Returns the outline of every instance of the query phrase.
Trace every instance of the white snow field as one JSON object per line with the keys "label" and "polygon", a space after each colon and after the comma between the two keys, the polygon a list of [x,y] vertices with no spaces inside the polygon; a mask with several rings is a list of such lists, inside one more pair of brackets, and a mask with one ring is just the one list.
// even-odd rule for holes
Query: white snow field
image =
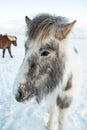
{"label": "white snow field", "polygon": [[[25,104],[19,103],[15,100],[13,93],[13,86],[14,80],[15,78],[24,56],[24,42],[26,38],[25,33],[25,23],[21,24],[19,23],[18,25],[17,22],[14,28],[0,28],[0,33],[4,34],[5,33],[17,36],[17,41],[18,45],[17,47],[13,46],[11,46],[12,50],[13,58],[10,58],[10,57],[7,51],[4,59],[2,57],[2,50],[0,50],[0,130],[47,130],[46,127],[47,122],[49,117],[49,112],[44,100],[40,103],[42,104],[37,104],[35,101],[30,103]],[[74,28],[71,37],[71,43],[77,48],[79,55],[81,58],[83,66],[83,82],[81,90],[80,96],[77,103],[70,112],[69,119],[68,117],[68,122],[65,127],[67,128],[64,130],[87,130],[87,29],[79,28]],[[55,129],[53,130],[57,130],[57,123],[55,123]]]}

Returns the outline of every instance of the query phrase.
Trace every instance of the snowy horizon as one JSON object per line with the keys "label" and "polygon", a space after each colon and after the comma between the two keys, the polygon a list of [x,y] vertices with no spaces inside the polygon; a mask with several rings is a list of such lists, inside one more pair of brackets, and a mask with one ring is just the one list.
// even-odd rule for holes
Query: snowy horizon
{"label": "snowy horizon", "polygon": [[2,0],[4,1],[0,1],[0,26],[4,24],[5,23],[6,23],[10,20],[20,20],[24,21],[25,16],[27,15],[31,18],[40,13],[48,13],[59,16],[63,16],[73,20],[77,20],[78,25],[82,25],[87,26],[87,18],[86,14],[87,10],[87,1],[83,0],[72,0],[74,1],[66,0],[68,1],[63,0],[59,1],[61,0],[52,0],[54,1],[46,0],[43,1],[37,0],[38,1],[32,0],[33,1],[29,0],[14,0],[16,1],[8,0]]}

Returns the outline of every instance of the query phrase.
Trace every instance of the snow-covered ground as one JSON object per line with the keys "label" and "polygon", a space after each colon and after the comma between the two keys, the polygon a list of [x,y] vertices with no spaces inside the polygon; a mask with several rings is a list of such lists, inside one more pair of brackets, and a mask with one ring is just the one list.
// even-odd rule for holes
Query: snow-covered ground
{"label": "snow-covered ground", "polygon": [[[24,56],[24,51],[25,31],[25,25],[23,25],[19,23],[18,25],[17,22],[13,29],[11,28],[0,28],[0,33],[6,33],[16,35],[18,39],[17,41],[18,45],[17,47],[12,46],[12,53],[14,58],[10,58],[10,57],[7,51],[4,59],[2,57],[2,50],[0,50],[0,130],[46,130],[46,124],[48,120],[49,116],[48,110],[46,105],[44,101],[39,105],[35,102],[30,103],[26,104],[17,103],[14,97],[12,90],[13,90],[13,86],[14,80],[22,61]],[[70,112],[70,114],[66,128],[68,130],[87,130],[87,76],[86,78],[87,74],[87,30],[82,28],[76,29],[74,27],[74,32],[71,37],[71,40],[73,44],[77,49],[82,60],[83,66],[83,84],[81,89],[81,93],[77,103],[74,108],[73,111]],[[57,129],[57,125],[55,125],[55,130]]]}

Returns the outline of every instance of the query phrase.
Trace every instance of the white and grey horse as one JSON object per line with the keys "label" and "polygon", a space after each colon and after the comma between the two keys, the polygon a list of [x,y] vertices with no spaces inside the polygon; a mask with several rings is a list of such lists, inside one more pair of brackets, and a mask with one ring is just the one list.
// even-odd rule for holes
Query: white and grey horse
{"label": "white and grey horse", "polygon": [[18,102],[24,102],[28,100],[28,101],[34,98],[38,103],[42,100],[40,99],[46,98],[48,105],[49,103],[50,109],[50,117],[48,123],[48,128],[49,130],[53,130],[54,128],[54,116],[55,108],[57,108],[59,112],[58,121],[58,130],[64,130],[64,123],[67,116],[68,111],[77,97],[78,97],[81,84],[81,67],[78,55],[76,51],[68,41],[68,36],[70,33],[76,21],[70,22],[64,17],[57,16],[53,16],[48,14],[42,14],[37,16],[31,20],[26,15],[25,19],[27,26],[27,39],[25,43],[25,56],[14,84],[14,93],[15,97]]}

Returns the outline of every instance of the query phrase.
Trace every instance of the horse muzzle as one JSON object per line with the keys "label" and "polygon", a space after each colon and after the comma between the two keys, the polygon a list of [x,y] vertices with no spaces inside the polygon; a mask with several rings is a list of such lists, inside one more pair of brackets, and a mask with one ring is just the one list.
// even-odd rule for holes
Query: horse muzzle
{"label": "horse muzzle", "polygon": [[31,100],[31,99],[37,95],[37,91],[36,88],[31,88],[30,86],[26,86],[26,84],[20,84],[20,85],[16,93],[15,97],[18,102],[23,102]]}
{"label": "horse muzzle", "polygon": [[17,43],[14,45],[17,46]]}

